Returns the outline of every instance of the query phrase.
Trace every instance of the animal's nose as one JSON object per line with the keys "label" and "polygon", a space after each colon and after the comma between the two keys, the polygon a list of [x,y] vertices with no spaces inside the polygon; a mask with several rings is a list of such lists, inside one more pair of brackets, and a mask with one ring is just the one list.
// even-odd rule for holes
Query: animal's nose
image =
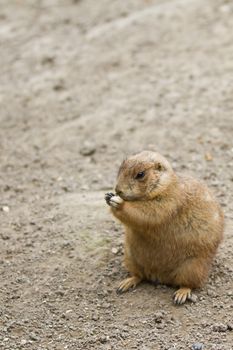
{"label": "animal's nose", "polygon": [[121,196],[123,193],[124,192],[120,190],[118,186],[116,186],[115,191],[117,195]]}

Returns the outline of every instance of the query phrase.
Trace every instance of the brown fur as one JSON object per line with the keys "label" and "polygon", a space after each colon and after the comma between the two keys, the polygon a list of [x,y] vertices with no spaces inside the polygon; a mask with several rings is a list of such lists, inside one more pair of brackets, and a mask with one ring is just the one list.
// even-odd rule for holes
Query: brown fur
{"label": "brown fur", "polygon": [[[144,151],[125,160],[121,165],[117,179],[116,192],[121,197],[120,204],[111,208],[113,215],[122,222],[125,227],[125,263],[126,267],[133,277],[121,283],[120,290],[124,291],[137,284],[142,280],[157,280],[161,283],[180,287],[175,298],[175,302],[182,303],[190,296],[191,289],[201,287],[208,276],[211,264],[216,253],[217,248],[223,237],[223,214],[212,194],[205,185],[190,177],[179,176],[175,174],[167,160],[157,153]],[[136,175],[145,170],[145,176],[141,179],[135,179]]]}

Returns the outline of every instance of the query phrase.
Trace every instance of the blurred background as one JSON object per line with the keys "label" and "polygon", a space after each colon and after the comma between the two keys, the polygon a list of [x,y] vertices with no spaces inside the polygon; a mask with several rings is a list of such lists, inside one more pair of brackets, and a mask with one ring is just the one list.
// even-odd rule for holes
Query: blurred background
{"label": "blurred background", "polygon": [[[232,308],[232,236],[233,124],[233,2],[224,0],[100,0],[0,0],[0,147],[1,233],[1,318],[0,342],[3,349],[188,349],[198,342],[205,345],[207,349],[230,350],[232,345],[230,315]],[[225,238],[208,285],[201,291],[199,303],[178,309],[171,305],[171,292],[169,288],[145,286],[133,293],[118,297],[114,293],[118,282],[126,274],[122,264],[123,229],[109,216],[103,198],[105,192],[113,188],[119,164],[126,155],[144,149],[156,150],[167,157],[177,171],[191,174],[207,182],[214,190],[225,211],[227,225]]]}

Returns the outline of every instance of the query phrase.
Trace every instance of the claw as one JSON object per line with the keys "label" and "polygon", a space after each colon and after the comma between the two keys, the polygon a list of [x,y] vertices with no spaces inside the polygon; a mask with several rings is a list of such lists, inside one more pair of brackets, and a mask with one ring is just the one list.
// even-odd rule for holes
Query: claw
{"label": "claw", "polygon": [[184,304],[186,301],[187,300],[191,298],[191,289],[189,288],[181,288],[179,289],[174,293],[173,300],[175,304],[180,305]]}
{"label": "claw", "polygon": [[121,203],[123,202],[122,198],[121,198],[118,196],[112,193],[106,193],[105,195],[105,199],[108,205],[115,208],[118,208]]}
{"label": "claw", "polygon": [[106,193],[105,195],[105,199],[108,205],[110,205],[110,199],[114,196],[116,196],[112,193]]}
{"label": "claw", "polygon": [[125,279],[122,281],[117,289],[117,294],[120,294],[125,292],[132,288],[133,289],[140,283],[141,279],[139,277],[133,276],[135,277],[130,277]]}
{"label": "claw", "polygon": [[108,193],[106,193],[105,196],[106,197],[110,198],[116,194],[110,192]]}

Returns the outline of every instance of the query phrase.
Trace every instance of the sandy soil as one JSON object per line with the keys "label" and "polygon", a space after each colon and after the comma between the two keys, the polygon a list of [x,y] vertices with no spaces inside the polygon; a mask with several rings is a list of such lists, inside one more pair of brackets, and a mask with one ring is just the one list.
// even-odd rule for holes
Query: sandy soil
{"label": "sandy soil", "polygon": [[[233,348],[233,287],[232,283],[233,263],[232,213],[233,151],[233,5],[231,1],[217,0],[126,0],[82,0],[0,0],[0,80],[0,192],[1,247],[0,264],[0,348],[4,350],[23,349],[47,350],[80,349],[160,349],[167,350],[184,349],[229,350]],[[225,239],[220,249],[208,282],[202,290],[196,291],[197,302],[180,307],[173,306],[171,298],[174,289],[142,283],[135,291],[118,296],[115,291],[119,282],[126,274],[122,262],[123,229],[111,217],[103,199],[104,194],[113,187],[118,167],[124,155],[143,149],[156,149],[169,158],[177,171],[189,173],[207,182],[214,190],[225,211],[226,219]]]}

